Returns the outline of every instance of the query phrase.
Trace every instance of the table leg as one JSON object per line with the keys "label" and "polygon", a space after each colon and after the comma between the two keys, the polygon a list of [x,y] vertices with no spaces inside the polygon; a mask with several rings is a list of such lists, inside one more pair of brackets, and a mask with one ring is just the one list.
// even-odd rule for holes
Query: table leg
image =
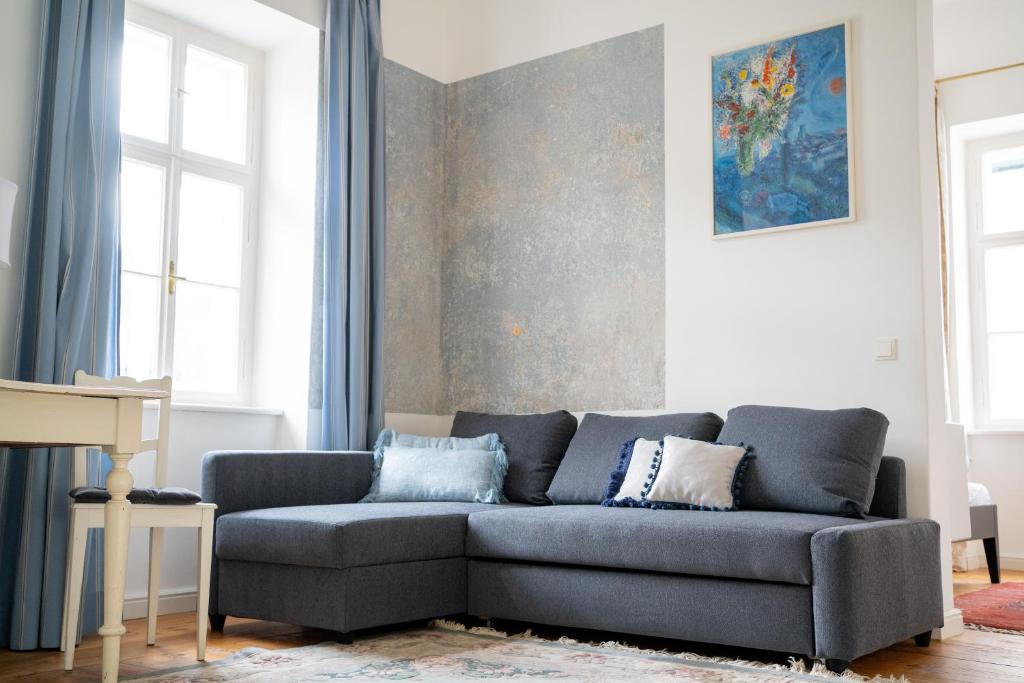
{"label": "table leg", "polygon": [[110,454],[113,467],[107,478],[107,487],[112,499],[105,504],[104,553],[104,621],[98,632],[102,637],[102,682],[107,683],[116,683],[118,679],[120,640],[126,629],[122,624],[126,566],[130,527],[130,503],[126,497],[133,487],[133,478],[127,467],[133,454]]}

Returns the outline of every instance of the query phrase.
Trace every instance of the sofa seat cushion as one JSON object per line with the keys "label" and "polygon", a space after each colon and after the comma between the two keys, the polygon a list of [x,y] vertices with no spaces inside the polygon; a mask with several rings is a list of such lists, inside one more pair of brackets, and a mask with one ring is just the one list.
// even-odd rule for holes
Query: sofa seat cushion
{"label": "sofa seat cushion", "polygon": [[467,516],[474,511],[504,507],[489,504],[436,502],[411,502],[407,503],[365,503],[287,507],[241,511],[220,516],[216,526],[216,556],[221,559],[340,569],[352,567],[459,557],[464,555]]}
{"label": "sofa seat cushion", "polygon": [[781,582],[810,586],[812,581],[810,547],[812,534],[822,529],[859,523],[863,520],[811,514],[757,511],[718,512],[679,510],[657,510],[573,505],[473,513],[469,518],[466,552],[469,557],[598,567]]}

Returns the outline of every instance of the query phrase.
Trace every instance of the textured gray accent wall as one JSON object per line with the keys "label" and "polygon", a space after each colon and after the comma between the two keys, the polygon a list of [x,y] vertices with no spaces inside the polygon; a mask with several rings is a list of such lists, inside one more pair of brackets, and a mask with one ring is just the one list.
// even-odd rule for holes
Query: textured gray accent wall
{"label": "textured gray accent wall", "polygon": [[445,85],[396,63],[385,60],[387,234],[386,245],[386,300],[384,333],[385,407],[388,412],[442,414],[441,286],[444,177],[443,158],[445,127]]}
{"label": "textured gray accent wall", "polygon": [[447,112],[444,254],[442,261],[442,342],[446,410],[536,412],[557,409],[650,409],[664,406],[665,355],[664,162],[663,29],[657,26],[448,85]]}
{"label": "textured gray accent wall", "polygon": [[536,412],[562,408],[574,410],[650,409],[664,407],[665,367],[664,157],[663,30],[657,26],[444,86],[394,63],[386,63],[388,231],[388,273],[385,339],[385,406],[389,412],[449,414],[457,410]]}

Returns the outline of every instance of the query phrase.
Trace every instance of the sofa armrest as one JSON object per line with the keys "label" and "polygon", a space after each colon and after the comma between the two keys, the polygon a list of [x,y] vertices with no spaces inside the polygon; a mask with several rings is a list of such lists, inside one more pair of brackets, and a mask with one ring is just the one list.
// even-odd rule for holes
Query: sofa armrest
{"label": "sofa armrest", "polygon": [[355,451],[215,451],[204,455],[202,466],[202,501],[218,504],[217,515],[252,509],[306,505],[354,503],[368,492],[372,477],[373,458],[371,452]]}
{"label": "sofa armrest", "polygon": [[928,519],[903,519],[869,522],[820,530],[811,537],[812,582],[816,654],[820,657],[848,661],[941,626],[943,622],[939,525]]}

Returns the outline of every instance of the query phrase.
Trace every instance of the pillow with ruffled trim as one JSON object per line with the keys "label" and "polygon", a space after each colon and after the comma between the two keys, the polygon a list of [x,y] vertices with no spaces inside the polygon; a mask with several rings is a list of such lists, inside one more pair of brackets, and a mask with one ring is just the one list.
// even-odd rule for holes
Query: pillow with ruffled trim
{"label": "pillow with ruffled trim", "polygon": [[735,446],[699,441],[677,436],[665,436],[654,456],[653,472],[641,495],[645,506],[657,509],[676,509],[718,511],[734,511],[739,509],[742,482],[752,455],[751,448],[743,445]]}
{"label": "pillow with ruffled trim", "polygon": [[653,468],[656,454],[660,447],[660,442],[635,437],[625,443],[620,451],[617,467],[612,471],[602,504],[606,507],[634,507],[643,506],[642,495],[645,488],[653,478]]}
{"label": "pillow with ruffled trim", "polygon": [[[438,451],[488,451],[494,453],[493,466],[490,472],[489,487],[476,495],[472,502],[497,503],[508,502],[503,493],[504,480],[508,470],[508,462],[504,445],[497,434],[493,433],[471,438],[449,437],[431,437],[405,434],[399,433],[392,429],[385,429],[380,434],[374,446],[372,482],[368,493],[359,502],[367,503],[383,501],[381,490],[381,474],[386,448],[423,449]],[[389,494],[386,499],[394,502],[393,494]],[[405,502],[416,502],[411,499]],[[402,457],[410,457],[407,453]]]}

